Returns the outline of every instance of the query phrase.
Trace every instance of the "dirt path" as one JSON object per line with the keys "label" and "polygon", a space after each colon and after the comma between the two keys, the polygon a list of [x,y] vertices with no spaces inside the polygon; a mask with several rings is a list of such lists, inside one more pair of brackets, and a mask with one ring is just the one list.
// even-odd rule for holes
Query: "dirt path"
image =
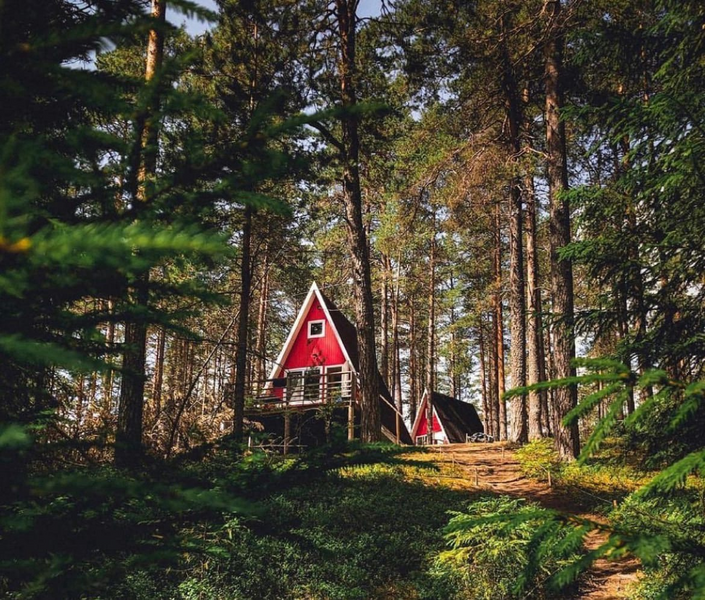
{"label": "dirt path", "polygon": [[[436,447],[428,457],[442,467],[442,471],[457,479],[458,487],[489,490],[496,493],[519,497],[536,502],[545,507],[574,514],[597,521],[605,520],[598,515],[583,512],[576,499],[566,492],[550,488],[547,483],[528,479],[523,476],[514,453],[498,444],[456,444]],[[628,598],[628,587],[638,579],[639,562],[635,559],[626,559],[615,562],[599,559],[585,577],[580,598],[592,600],[619,600]],[[606,540],[607,535],[594,532],[588,536],[586,544],[589,549],[594,549]]]}

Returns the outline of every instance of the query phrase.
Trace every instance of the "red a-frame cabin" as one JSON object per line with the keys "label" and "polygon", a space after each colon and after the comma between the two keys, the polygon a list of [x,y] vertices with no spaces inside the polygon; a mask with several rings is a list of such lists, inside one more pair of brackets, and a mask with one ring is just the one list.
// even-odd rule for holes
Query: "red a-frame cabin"
{"label": "red a-frame cabin", "polygon": [[[292,328],[257,401],[249,418],[254,419],[265,414],[282,414],[285,420],[284,428],[286,440],[290,439],[290,421],[292,414],[302,416],[306,411],[319,410],[326,406],[339,411],[347,409],[348,439],[355,438],[355,423],[359,418],[359,383],[358,372],[359,366],[357,332],[355,327],[323,292],[313,283],[300,309]],[[396,408],[385,382],[378,372],[380,393],[380,407],[383,436],[396,443],[412,444],[412,440],[401,414]]]}

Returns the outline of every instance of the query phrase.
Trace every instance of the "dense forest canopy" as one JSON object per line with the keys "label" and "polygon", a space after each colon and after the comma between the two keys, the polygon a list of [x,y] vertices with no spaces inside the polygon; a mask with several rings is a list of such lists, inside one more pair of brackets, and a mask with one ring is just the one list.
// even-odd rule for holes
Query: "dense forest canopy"
{"label": "dense forest canopy", "polygon": [[[6,0],[0,4],[0,461],[9,481],[0,503],[17,517],[35,499],[28,477],[115,465],[119,473],[137,473],[228,441],[229,454],[239,457],[249,432],[246,410],[261,393],[299,307],[313,280],[357,326],[360,439],[380,441],[380,380],[410,427],[426,389],[474,403],[492,439],[520,444],[548,438],[561,461],[585,460],[607,442],[661,472],[643,496],[663,499],[702,474],[705,364],[705,8],[697,0],[482,0],[388,0],[362,18],[358,0],[217,0],[214,12],[188,1]],[[671,539],[652,551],[677,551],[683,574],[672,590],[703,590],[702,538]],[[197,37],[171,23],[179,13],[206,20],[210,27]],[[34,593],[51,597],[51,585],[34,572]],[[0,591],[18,592],[3,566]],[[620,541],[633,551],[641,543],[626,536]]]}

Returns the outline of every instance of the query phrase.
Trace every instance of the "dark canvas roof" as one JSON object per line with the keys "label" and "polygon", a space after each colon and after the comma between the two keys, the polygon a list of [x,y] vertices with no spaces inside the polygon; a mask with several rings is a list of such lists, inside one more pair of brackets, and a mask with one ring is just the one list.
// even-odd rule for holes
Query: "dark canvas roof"
{"label": "dark canvas roof", "polygon": [[[330,298],[329,298],[319,289],[321,297],[324,302],[342,342],[346,350],[355,371],[359,373],[359,357],[357,332],[356,328],[345,316]],[[384,427],[393,433],[396,431],[396,413],[386,402],[380,400],[381,419]],[[386,383],[378,371],[378,379],[380,395],[393,405],[394,401]],[[408,444],[413,444],[411,437],[405,424],[402,419],[401,442]]]}
{"label": "dark canvas roof", "polygon": [[450,443],[464,443],[466,440],[466,434],[472,434],[478,432],[482,432],[484,428],[475,408],[472,404],[465,402],[434,391],[432,403],[437,415],[440,420]]}
{"label": "dark canvas roof", "polygon": [[337,331],[355,370],[359,372],[359,359],[357,335],[356,327],[350,322],[330,298],[329,298],[319,289],[320,295],[325,304]]}

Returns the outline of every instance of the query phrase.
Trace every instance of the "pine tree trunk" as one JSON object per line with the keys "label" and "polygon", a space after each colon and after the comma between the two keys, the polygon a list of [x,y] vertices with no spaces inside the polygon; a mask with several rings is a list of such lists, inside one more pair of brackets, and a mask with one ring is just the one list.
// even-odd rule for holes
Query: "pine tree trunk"
{"label": "pine tree trunk", "polygon": [[389,286],[388,278],[389,272],[389,260],[386,255],[382,255],[382,283],[381,296],[380,319],[380,372],[385,382],[389,384],[390,380],[389,355]]}
{"label": "pine tree trunk", "polygon": [[[554,389],[549,389],[541,398],[542,404],[541,408],[542,430],[549,438],[553,433],[553,407],[555,406]],[[545,368],[544,380],[552,380],[556,378],[552,359],[553,355],[550,331],[547,329],[543,329],[543,346],[544,352],[543,359],[541,363]]]}
{"label": "pine tree trunk", "polygon": [[479,367],[479,375],[481,386],[481,391],[484,426],[484,432],[490,435],[494,435],[492,432],[491,413],[490,408],[491,404],[488,397],[487,374],[487,370],[485,365],[486,357],[482,319],[480,316],[478,330]]}
{"label": "pine tree trunk", "polygon": [[241,279],[239,312],[234,390],[234,411],[233,432],[236,444],[242,443],[244,432],[244,417],[247,369],[247,359],[249,328],[249,311],[251,288],[251,248],[252,226],[252,214],[253,210],[251,206],[245,205],[242,237],[241,260]]}
{"label": "pine tree trunk", "polygon": [[492,426],[492,434],[496,440],[500,440],[500,419],[498,389],[498,364],[496,346],[497,337],[495,327],[496,313],[492,312],[490,315],[491,327],[491,333],[488,339],[489,357],[489,363],[488,380],[489,384],[488,399],[490,403],[490,414]]}
{"label": "pine tree trunk", "polygon": [[494,275],[495,280],[494,303],[494,314],[495,362],[496,366],[495,373],[495,379],[497,398],[498,435],[500,440],[507,440],[507,426],[506,403],[504,396],[506,390],[505,383],[504,331],[502,298],[501,294],[502,288],[501,261],[502,252],[501,235],[501,217],[500,204],[497,202],[495,216],[495,228]]}
{"label": "pine tree trunk", "polygon": [[433,430],[433,393],[435,390],[435,311],[436,296],[435,255],[436,248],[435,229],[435,213],[434,215],[432,236],[430,245],[429,264],[428,316],[427,331],[427,345],[425,389],[427,396],[427,419],[429,435],[428,434],[429,445],[434,445]]}
{"label": "pine tree trunk", "polygon": [[[532,385],[545,380],[545,370],[541,312],[542,306],[539,273],[539,263],[537,243],[537,207],[532,174],[527,174],[525,178],[526,217],[527,279],[527,339],[528,353],[527,384]],[[542,407],[545,403],[546,391],[530,391],[528,401],[529,406],[528,415],[528,432],[529,440],[535,440],[543,436],[541,420]]]}
{"label": "pine tree trunk", "polygon": [[259,393],[264,387],[266,376],[266,359],[267,313],[269,298],[270,265],[269,246],[268,242],[264,251],[261,286],[260,290],[256,332],[256,348],[254,362],[256,368],[254,376],[255,386]]}
{"label": "pine tree trunk", "polygon": [[416,315],[414,307],[414,301],[412,297],[409,300],[409,390],[409,411],[410,419],[412,423],[416,420],[418,404],[418,392],[417,379],[418,363],[417,356]]}
{"label": "pine tree trunk", "polygon": [[[521,194],[516,180],[511,187],[509,228],[510,252],[510,292],[509,296],[510,312],[511,357],[512,387],[524,387],[526,383],[526,333],[525,310],[525,293],[523,247],[523,220]],[[523,443],[528,441],[528,423],[527,404],[525,395],[513,396],[510,401],[511,409],[510,413],[511,417],[510,438],[512,442]]]}
{"label": "pine tree trunk", "polygon": [[[146,345],[147,324],[139,322],[134,322],[125,324],[124,349],[122,365],[122,378],[115,443],[115,461],[118,466],[125,467],[135,467],[141,459],[143,450],[142,445],[144,401]],[[147,295],[146,282],[142,281],[133,298],[134,303],[141,306],[147,305]]]}
{"label": "pine tree trunk", "polygon": [[[112,412],[112,404],[113,384],[114,372],[112,367],[103,374],[101,417],[106,423]],[[113,363],[113,357],[112,353],[115,345],[115,334],[116,330],[114,320],[113,322],[112,317],[107,326],[106,337],[106,346],[110,352],[107,357],[107,361],[111,366]],[[107,311],[110,316],[114,309],[114,302],[111,300],[107,300]]]}
{"label": "pine tree trunk", "polygon": [[[450,383],[450,397],[459,398],[461,393],[457,351],[457,328],[456,330],[457,321],[454,301],[452,302],[449,309],[449,321],[448,321],[450,336],[448,358],[448,368]],[[452,271],[449,274],[449,285],[451,290],[455,290],[455,282]]]}
{"label": "pine tree trunk", "polygon": [[[508,148],[513,166],[513,171],[509,183],[509,246],[510,260],[509,293],[511,351],[511,373],[512,387],[524,387],[526,383],[526,340],[524,263],[523,244],[523,219],[521,177],[518,164],[521,152],[522,111],[519,90],[508,49],[507,16],[501,18],[502,36],[502,85],[505,98],[505,110],[509,128]],[[523,443],[528,440],[528,421],[526,397],[522,395],[511,398],[509,437],[514,442]]]}
{"label": "pine tree trunk", "polygon": [[155,364],[152,388],[152,399],[154,403],[154,417],[155,423],[159,420],[161,411],[162,401],[162,394],[166,341],[166,330],[162,327],[157,328],[157,338]]}
{"label": "pine tree trunk", "polygon": [[[551,251],[550,257],[553,316],[552,325],[555,375],[559,378],[573,377],[576,373],[571,361],[575,358],[573,280],[572,265],[570,260],[560,258],[559,251],[571,242],[569,205],[564,193],[569,189],[568,180],[565,125],[559,116],[563,105],[561,85],[563,39],[557,23],[561,10],[561,0],[547,0],[546,5],[548,40],[546,44],[545,84],[546,92],[546,148],[550,209],[549,232]],[[554,433],[557,451],[564,460],[576,458],[580,448],[577,424],[567,427],[562,424],[563,418],[577,405],[577,387],[573,385],[556,390],[554,410]]]}
{"label": "pine tree trunk", "polygon": [[[123,356],[123,371],[115,445],[115,461],[119,466],[132,467],[138,463],[142,455],[142,438],[146,369],[145,361],[146,355],[147,323],[142,320],[125,324],[125,350]],[[145,114],[138,118],[137,130],[138,142],[133,158],[133,170],[138,172],[137,181],[132,184],[133,213],[138,214],[148,199],[148,185],[156,173],[158,150],[158,117],[159,95],[154,90]],[[152,29],[149,33],[145,74],[145,79],[148,83],[153,81],[163,62],[164,38],[162,29]],[[149,273],[145,272],[136,280],[131,301],[137,306],[146,307],[148,300]],[[152,0],[152,15],[161,26],[166,21],[166,0]]]}
{"label": "pine tree trunk", "polygon": [[402,408],[401,372],[400,365],[399,330],[399,277],[397,271],[393,292],[391,308],[392,334],[392,356],[393,360],[392,367],[392,393],[397,409],[401,412]]}
{"label": "pine tree trunk", "polygon": [[[345,207],[348,241],[352,255],[352,272],[354,284],[354,299],[358,337],[361,419],[361,440],[365,442],[381,440],[381,419],[379,403],[379,390],[374,319],[374,306],[369,248],[363,220],[359,164],[360,157],[359,118],[353,111],[341,116],[342,140],[341,156],[343,165],[343,198]],[[357,103],[355,84],[356,22],[356,0],[335,0],[340,40],[340,79],[342,107],[347,110],[354,109]]]}

